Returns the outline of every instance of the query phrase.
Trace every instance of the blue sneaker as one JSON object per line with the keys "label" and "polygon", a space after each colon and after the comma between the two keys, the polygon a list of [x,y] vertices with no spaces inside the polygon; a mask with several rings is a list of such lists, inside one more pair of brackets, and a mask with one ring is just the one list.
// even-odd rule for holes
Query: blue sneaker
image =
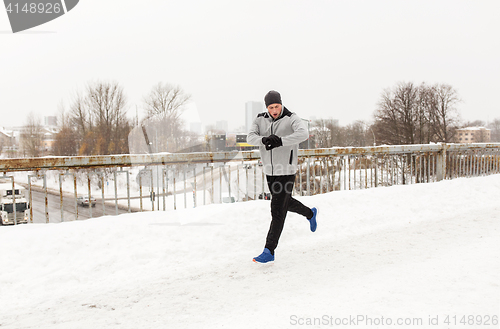
{"label": "blue sneaker", "polygon": [[313,232],[315,232],[317,227],[317,222],[316,218],[318,213],[318,209],[315,207],[314,207],[311,209],[313,213],[313,216],[310,220],[309,218],[310,224],[310,230]]}
{"label": "blue sneaker", "polygon": [[273,256],[268,248],[265,248],[262,254],[261,254],[253,259],[254,262],[262,263],[266,263],[272,261],[274,261],[274,254]]}

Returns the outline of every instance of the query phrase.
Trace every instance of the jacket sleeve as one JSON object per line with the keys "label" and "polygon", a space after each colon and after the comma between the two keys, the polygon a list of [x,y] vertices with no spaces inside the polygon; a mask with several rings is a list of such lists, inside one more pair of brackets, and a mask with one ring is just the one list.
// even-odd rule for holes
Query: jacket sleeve
{"label": "jacket sleeve", "polygon": [[262,141],[262,137],[265,137],[260,135],[260,131],[258,123],[259,117],[255,118],[255,119],[247,136],[247,143],[251,145],[257,146],[261,146],[263,145]]}
{"label": "jacket sleeve", "polygon": [[290,117],[293,133],[287,136],[282,137],[282,142],[283,146],[288,146],[301,143],[309,138],[309,134],[307,126],[305,122],[304,122],[298,115],[294,114]]}

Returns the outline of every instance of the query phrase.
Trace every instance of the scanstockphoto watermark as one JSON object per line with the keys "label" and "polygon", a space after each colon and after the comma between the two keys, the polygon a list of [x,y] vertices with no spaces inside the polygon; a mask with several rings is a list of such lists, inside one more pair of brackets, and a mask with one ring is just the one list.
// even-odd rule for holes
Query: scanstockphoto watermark
{"label": "scanstockphoto watermark", "polygon": [[4,4],[7,12],[13,33],[15,33],[29,29],[38,26],[55,19],[65,14],[74,8],[78,4],[79,0],[4,0]]}
{"label": "scanstockphoto watermark", "polygon": [[358,315],[351,315],[347,317],[341,317],[328,315],[324,315],[320,317],[306,317],[295,315],[291,315],[289,320],[290,325],[297,326],[335,326],[339,327],[358,326],[374,326],[378,327],[387,326],[410,327],[419,326],[426,327],[441,326],[445,325],[451,328],[457,327],[490,328],[497,328],[498,324],[498,315],[477,314],[463,315],[451,315],[430,315],[426,317],[390,317],[380,316]]}
{"label": "scanstockphoto watermark", "polygon": [[347,317],[340,317],[329,315],[323,315],[320,317],[303,317],[295,315],[290,315],[290,324],[296,326],[373,326],[390,326],[395,325],[418,326],[424,325],[424,318],[395,318],[380,316],[356,315],[350,315]]}

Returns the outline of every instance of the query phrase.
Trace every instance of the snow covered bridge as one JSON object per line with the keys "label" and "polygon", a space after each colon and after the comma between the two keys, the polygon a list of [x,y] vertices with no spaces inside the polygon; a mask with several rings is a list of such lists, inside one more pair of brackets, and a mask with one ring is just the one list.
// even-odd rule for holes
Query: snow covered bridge
{"label": "snow covered bridge", "polygon": [[[216,203],[255,200],[261,198],[268,192],[263,172],[258,161],[260,156],[258,151],[173,154],[168,153],[77,157],[52,157],[21,159],[0,159],[0,181],[25,184],[30,206],[29,222],[59,222],[127,212],[189,208]],[[294,193],[301,196],[321,194],[333,191],[363,189],[382,186],[403,185],[426,182],[434,182],[447,179],[488,175],[500,172],[500,144],[427,144],[421,145],[387,146],[299,150],[299,172],[297,176]],[[89,202],[96,204],[97,210],[92,207],[85,209],[79,207],[79,198],[94,200]]]}

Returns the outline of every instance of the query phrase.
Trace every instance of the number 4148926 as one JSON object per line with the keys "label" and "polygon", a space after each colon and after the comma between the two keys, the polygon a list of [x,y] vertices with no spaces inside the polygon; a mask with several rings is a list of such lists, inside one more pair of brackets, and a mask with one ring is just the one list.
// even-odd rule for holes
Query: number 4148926
{"label": "number 4148926", "polygon": [[459,317],[455,316],[451,316],[447,315],[444,321],[445,324],[450,325],[458,325],[481,326],[481,325],[485,326],[494,325],[494,326],[498,325],[498,315],[491,316],[487,315],[482,316],[480,315],[475,316],[473,315]]}
{"label": "number 4148926", "polygon": [[17,14],[20,13],[27,13],[25,14],[32,13],[30,14],[40,13],[53,14],[51,13],[59,14],[62,9],[59,3],[54,4],[50,3],[26,3],[21,9],[18,3],[15,4],[9,3],[6,8],[6,9],[9,14],[13,12]]}

